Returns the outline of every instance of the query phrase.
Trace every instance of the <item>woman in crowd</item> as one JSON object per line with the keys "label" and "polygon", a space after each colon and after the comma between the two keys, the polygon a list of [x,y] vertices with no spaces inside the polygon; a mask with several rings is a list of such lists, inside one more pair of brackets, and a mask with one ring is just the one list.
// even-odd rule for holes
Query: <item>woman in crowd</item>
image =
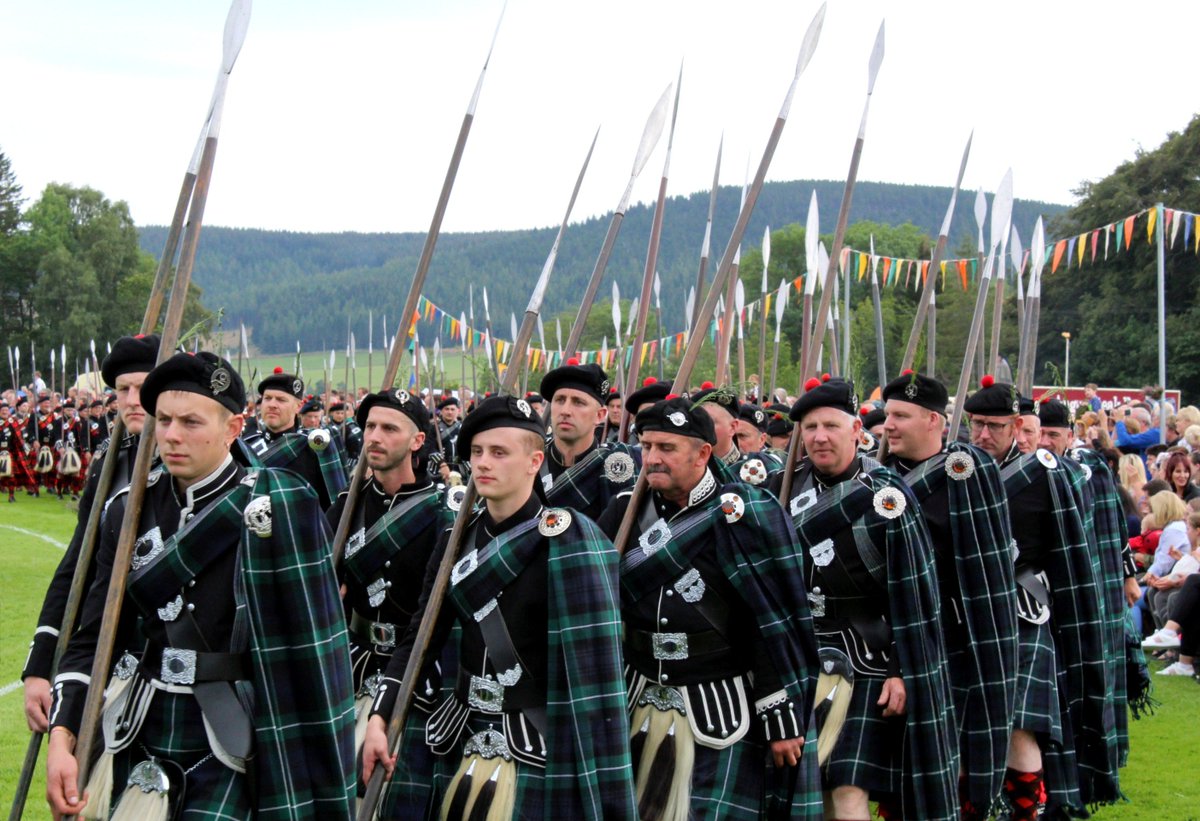
{"label": "woman in crowd", "polygon": [[1122,455],[1119,461],[1118,476],[1120,486],[1125,488],[1131,495],[1140,512],[1142,504],[1146,499],[1143,488],[1150,478],[1146,470],[1144,461],[1138,455],[1130,453]]}
{"label": "woman in crowd", "polygon": [[1163,473],[1163,478],[1168,481],[1172,489],[1184,502],[1188,502],[1195,498],[1200,497],[1200,488],[1191,482],[1191,463],[1188,454],[1176,452],[1170,454],[1166,461]]}

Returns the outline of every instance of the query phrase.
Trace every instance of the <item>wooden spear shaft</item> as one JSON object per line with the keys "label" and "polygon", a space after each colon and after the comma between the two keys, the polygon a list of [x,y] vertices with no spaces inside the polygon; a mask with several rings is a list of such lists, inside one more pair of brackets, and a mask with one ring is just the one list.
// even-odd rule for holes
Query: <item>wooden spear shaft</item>
{"label": "wooden spear shaft", "polygon": [[[388,358],[385,365],[382,383],[384,389],[392,385],[400,366],[409,327],[436,247],[441,225],[474,119],[476,106],[500,24],[499,20],[489,50],[461,125],[414,276],[406,299],[398,332],[391,342]],[[349,485],[345,505],[335,533],[332,551],[333,566],[338,567],[346,545],[354,512],[357,506],[360,488],[366,473],[366,459],[359,459]]]}
{"label": "wooden spear shaft", "polygon": [[[429,596],[402,679],[402,683],[387,728],[388,750],[394,750],[399,740],[420,672],[424,663],[449,584],[451,571],[456,561],[476,499],[476,490],[473,479],[469,479]],[[562,223],[526,309],[517,337],[510,362],[500,386],[500,393],[511,393],[516,385],[523,358],[530,342],[548,283],[557,257],[558,249],[595,146],[594,137],[577,179]],[[383,786],[384,767],[377,767],[366,789],[357,817],[359,821],[371,821]]]}

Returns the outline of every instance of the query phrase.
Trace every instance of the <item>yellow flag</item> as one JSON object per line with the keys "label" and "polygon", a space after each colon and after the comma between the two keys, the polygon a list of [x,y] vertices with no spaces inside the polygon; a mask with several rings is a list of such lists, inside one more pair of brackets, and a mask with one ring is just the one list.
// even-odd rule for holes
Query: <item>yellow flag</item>
{"label": "yellow flag", "polygon": [[1148,243],[1153,243],[1154,239],[1154,233],[1158,215],[1158,211],[1157,206],[1153,208],[1149,209],[1148,215],[1147,234],[1147,239]]}

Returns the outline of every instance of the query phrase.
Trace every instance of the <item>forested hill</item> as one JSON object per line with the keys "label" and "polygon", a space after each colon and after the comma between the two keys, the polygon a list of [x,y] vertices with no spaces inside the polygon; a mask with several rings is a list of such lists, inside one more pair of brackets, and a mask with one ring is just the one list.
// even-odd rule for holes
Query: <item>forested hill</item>
{"label": "forested hill", "polygon": [[[345,346],[347,322],[352,321],[360,347],[365,347],[368,310],[387,315],[393,332],[421,249],[424,234],[299,233],[205,226],[193,275],[210,310],[225,309],[224,328],[245,322],[257,350],[274,353],[292,350],[298,339],[306,351]],[[481,286],[487,286],[496,335],[507,338],[510,312],[521,314],[553,240],[555,227],[517,231],[444,234],[439,240],[424,295],[451,312],[467,311],[468,283],[476,285],[476,314],[482,324]],[[667,200],[659,261],[665,331],[681,331],[688,288],[695,282],[708,205],[707,191]],[[860,182],[855,189],[850,221],[868,220],[895,225],[910,222],[933,237],[938,232],[950,194],[949,188]],[[837,181],[794,181],[765,184],[742,247],[758,247],[768,224],[774,230],[792,223],[804,224],[814,188],[820,204],[822,237],[833,234],[844,183]],[[565,235],[543,310],[548,316],[575,306],[581,296],[610,221],[607,215],[570,226]],[[610,294],[613,275],[626,299],[639,289],[653,211],[652,204],[630,207],[612,255],[600,298]],[[730,186],[720,189],[713,231],[711,278],[737,216],[741,188]],[[949,248],[975,242],[974,193],[960,194]],[[1048,217],[1064,210],[1062,205],[1017,200],[1013,219],[1025,238],[1039,213]],[[165,241],[165,227],[148,226],[140,228],[141,247],[158,257]],[[377,346],[381,336],[378,318],[375,327]]]}

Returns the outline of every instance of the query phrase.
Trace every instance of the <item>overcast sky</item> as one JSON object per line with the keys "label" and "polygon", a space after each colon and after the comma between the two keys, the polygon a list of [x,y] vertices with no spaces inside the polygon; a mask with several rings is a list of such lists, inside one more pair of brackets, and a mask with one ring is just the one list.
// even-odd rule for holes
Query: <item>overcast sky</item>
{"label": "overcast sky", "polygon": [[[874,93],[859,179],[950,186],[968,133],[976,133],[963,187],[993,189],[1011,165],[1016,197],[1068,203],[1080,181],[1102,178],[1141,147],[1156,148],[1170,131],[1183,129],[1196,109],[1194,56],[1200,5],[1189,2],[899,2],[830,0],[820,45],[802,80],[768,179],[844,179],[865,96],[867,61],[879,24],[886,14],[886,54]],[[680,195],[709,188],[718,141],[725,136],[722,184],[742,184],[748,159],[756,164],[787,88],[815,3],[688,0],[510,0],[444,226],[448,230],[512,229],[557,224],[592,134],[600,126],[600,139],[573,218],[609,212],[621,197],[648,112],[685,63],[669,191]],[[426,231],[455,138],[501,9],[501,0],[256,0],[246,44],[232,76],[206,224],[311,231]],[[138,224],[167,223],[220,65],[225,0],[58,0],[5,4],[0,12],[0,144],[31,201],[51,181],[91,186],[128,203]],[[666,135],[633,190],[638,202],[656,196]]]}

